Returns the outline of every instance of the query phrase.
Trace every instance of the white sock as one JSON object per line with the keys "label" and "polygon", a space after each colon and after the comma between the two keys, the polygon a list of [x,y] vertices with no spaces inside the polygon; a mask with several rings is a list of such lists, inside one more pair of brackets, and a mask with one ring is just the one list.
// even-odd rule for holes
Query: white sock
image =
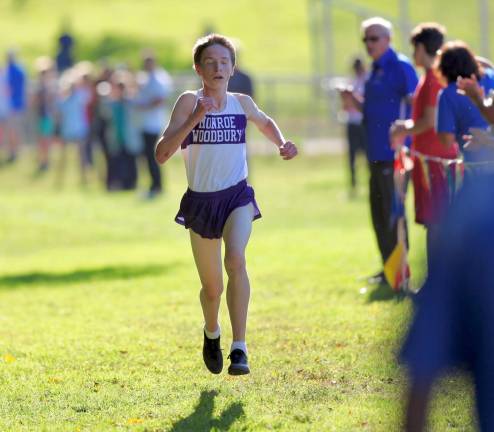
{"label": "white sock", "polygon": [[246,355],[248,354],[247,350],[247,346],[245,341],[233,341],[231,345],[231,349],[230,352],[231,352],[236,349],[239,349],[243,351]]}
{"label": "white sock", "polygon": [[208,339],[216,339],[219,337],[220,337],[221,330],[219,324],[216,330],[217,331],[211,332],[206,329],[206,326],[204,326],[204,331]]}

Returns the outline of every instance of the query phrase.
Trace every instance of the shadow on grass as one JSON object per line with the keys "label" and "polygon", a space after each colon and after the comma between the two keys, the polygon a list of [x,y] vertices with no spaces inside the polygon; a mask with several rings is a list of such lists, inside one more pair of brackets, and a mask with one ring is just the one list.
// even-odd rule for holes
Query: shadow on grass
{"label": "shadow on grass", "polygon": [[234,402],[225,410],[221,414],[218,418],[213,418],[214,398],[218,395],[218,391],[203,391],[193,413],[173,424],[171,432],[188,432],[192,431],[199,432],[208,432],[214,430],[228,431],[235,421],[244,415],[244,411],[241,402]]}
{"label": "shadow on grass", "polygon": [[0,277],[0,289],[9,289],[26,286],[32,286],[40,284],[51,285],[64,285],[90,281],[98,281],[113,280],[135,278],[159,275],[173,271],[177,267],[181,266],[181,262],[176,262],[165,265],[119,266],[113,266],[91,269],[80,269],[64,273],[36,272],[8,275]]}
{"label": "shadow on grass", "polygon": [[407,296],[401,292],[396,292],[386,283],[381,283],[376,285],[374,289],[370,292],[367,301],[369,303],[379,301],[402,301]]}

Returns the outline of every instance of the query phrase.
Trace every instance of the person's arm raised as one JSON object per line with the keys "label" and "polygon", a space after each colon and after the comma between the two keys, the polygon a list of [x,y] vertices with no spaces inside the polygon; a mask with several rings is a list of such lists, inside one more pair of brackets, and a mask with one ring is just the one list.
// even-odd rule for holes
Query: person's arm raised
{"label": "person's arm raised", "polygon": [[474,74],[470,78],[465,78],[459,77],[457,81],[458,92],[465,95],[469,97],[474,104],[478,107],[484,117],[489,123],[494,124],[494,106],[491,98],[487,98],[486,100],[483,89],[478,82]]}
{"label": "person's arm raised", "polygon": [[262,134],[275,144],[279,149],[280,156],[285,160],[293,159],[298,153],[296,146],[290,141],[286,141],[282,133],[274,120],[261,111],[249,96],[241,94],[235,94],[243,108],[248,120],[253,122]]}
{"label": "person's arm raised", "polygon": [[155,151],[156,160],[161,164],[165,163],[176,151],[194,127],[205,117],[207,113],[216,108],[215,102],[212,98],[206,97],[197,98],[194,93],[186,92],[181,95],[176,102],[171,115],[170,121],[166,129],[158,141]]}

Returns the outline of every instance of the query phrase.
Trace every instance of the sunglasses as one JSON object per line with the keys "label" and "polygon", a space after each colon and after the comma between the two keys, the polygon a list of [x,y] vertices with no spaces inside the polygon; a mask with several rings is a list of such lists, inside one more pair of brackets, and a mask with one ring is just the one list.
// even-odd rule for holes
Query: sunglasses
{"label": "sunglasses", "polygon": [[365,43],[369,42],[374,43],[378,41],[381,37],[379,36],[370,36],[362,38],[362,42]]}

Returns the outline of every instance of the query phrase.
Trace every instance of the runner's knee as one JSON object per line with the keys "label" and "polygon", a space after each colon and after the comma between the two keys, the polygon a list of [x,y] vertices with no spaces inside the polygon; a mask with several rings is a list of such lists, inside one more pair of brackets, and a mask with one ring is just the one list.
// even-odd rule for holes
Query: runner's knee
{"label": "runner's knee", "polygon": [[237,252],[226,252],[224,262],[226,271],[229,276],[243,272],[246,268],[246,262],[244,254]]}
{"label": "runner's knee", "polygon": [[223,285],[220,283],[203,283],[202,288],[202,294],[207,300],[212,301],[216,300],[220,297],[221,297],[223,290]]}

